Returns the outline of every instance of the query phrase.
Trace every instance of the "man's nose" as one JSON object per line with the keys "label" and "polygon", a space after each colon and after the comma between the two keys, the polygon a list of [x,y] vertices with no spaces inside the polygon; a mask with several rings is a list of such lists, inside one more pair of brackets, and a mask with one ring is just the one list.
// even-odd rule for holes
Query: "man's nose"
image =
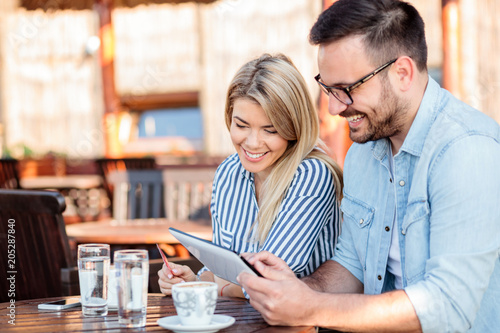
{"label": "man's nose", "polygon": [[331,115],[335,116],[346,110],[348,107],[346,104],[342,103],[336,98],[333,95],[329,94],[328,97],[328,110]]}

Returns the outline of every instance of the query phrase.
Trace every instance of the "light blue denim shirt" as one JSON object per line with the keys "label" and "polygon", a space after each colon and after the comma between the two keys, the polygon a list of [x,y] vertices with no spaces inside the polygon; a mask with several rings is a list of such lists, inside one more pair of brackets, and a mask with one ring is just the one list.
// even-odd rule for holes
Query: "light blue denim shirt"
{"label": "light blue denim shirt", "polygon": [[430,78],[428,86],[413,124],[398,154],[394,156],[395,176],[391,178],[388,160],[390,145],[387,138],[364,144],[353,144],[348,153],[344,167],[344,197],[341,206],[344,216],[344,222],[334,258],[362,282],[366,294],[377,294],[394,289],[394,276],[387,271],[387,264],[395,207],[401,257],[403,287],[414,307],[424,332],[499,332],[500,326],[500,127],[494,120],[458,100]]}

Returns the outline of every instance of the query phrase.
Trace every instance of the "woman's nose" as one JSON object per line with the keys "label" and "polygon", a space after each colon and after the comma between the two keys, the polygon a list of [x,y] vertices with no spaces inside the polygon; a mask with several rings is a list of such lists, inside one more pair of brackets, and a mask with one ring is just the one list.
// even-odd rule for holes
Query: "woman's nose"
{"label": "woman's nose", "polygon": [[259,131],[256,131],[252,130],[249,134],[246,139],[246,144],[250,147],[258,147],[260,143],[260,136],[258,132]]}

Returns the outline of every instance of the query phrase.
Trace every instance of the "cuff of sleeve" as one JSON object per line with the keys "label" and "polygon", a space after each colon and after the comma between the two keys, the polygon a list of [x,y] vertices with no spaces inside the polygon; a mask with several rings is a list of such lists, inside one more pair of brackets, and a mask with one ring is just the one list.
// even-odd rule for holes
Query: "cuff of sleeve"
{"label": "cuff of sleeve", "polygon": [[201,279],[201,274],[202,274],[207,271],[211,271],[205,266],[201,268],[198,272],[196,276],[197,281],[200,281]]}
{"label": "cuff of sleeve", "polygon": [[441,293],[428,290],[423,286],[418,283],[406,287],[404,290],[413,306],[421,325],[422,331],[427,333],[430,332],[434,332],[438,333],[443,332],[443,321],[446,316],[446,312],[441,297],[442,297]]}
{"label": "cuff of sleeve", "polygon": [[344,260],[340,257],[336,256],[334,256],[331,260],[335,261],[342,265],[345,268],[352,274],[362,283],[364,283],[364,279],[363,270],[356,266],[349,264],[349,262]]}

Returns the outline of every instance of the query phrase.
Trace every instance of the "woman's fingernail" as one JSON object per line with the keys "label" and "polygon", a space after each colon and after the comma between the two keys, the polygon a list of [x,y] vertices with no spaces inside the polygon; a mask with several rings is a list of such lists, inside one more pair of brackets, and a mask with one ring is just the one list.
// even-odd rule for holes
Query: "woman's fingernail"
{"label": "woman's fingernail", "polygon": [[168,274],[168,278],[171,279],[174,277],[170,274]]}

